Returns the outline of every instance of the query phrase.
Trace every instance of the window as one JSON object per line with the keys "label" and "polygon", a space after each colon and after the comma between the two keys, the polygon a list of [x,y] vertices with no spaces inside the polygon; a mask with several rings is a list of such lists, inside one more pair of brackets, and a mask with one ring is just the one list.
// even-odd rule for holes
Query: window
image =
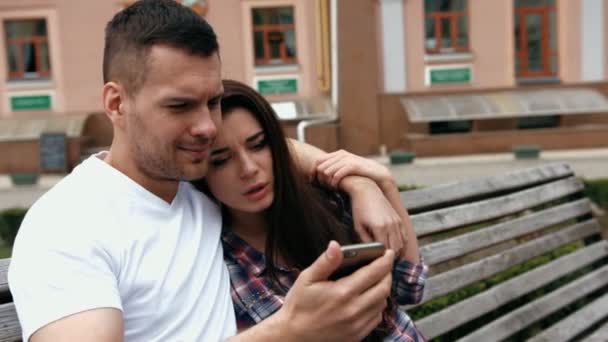
{"label": "window", "polygon": [[429,126],[431,135],[441,134],[462,133],[466,133],[471,132],[472,128],[472,120],[459,120],[457,121],[442,121],[430,122]]}
{"label": "window", "polygon": [[425,0],[425,45],[427,53],[446,53],[468,51],[468,20],[466,6],[466,0]]}
{"label": "window", "polygon": [[522,117],[518,118],[517,125],[517,129],[532,129],[551,128],[555,128],[560,126],[560,117],[556,115],[552,115],[548,116],[540,116]]}
{"label": "window", "polygon": [[276,8],[257,8],[252,10],[253,23],[254,45],[255,65],[290,64],[296,63],[295,27],[294,22],[293,7],[280,7]]}
{"label": "window", "polygon": [[46,21],[43,19],[29,19],[27,20],[8,20],[4,22],[4,27],[6,36],[8,68],[9,80],[46,78],[50,76],[50,63]]}

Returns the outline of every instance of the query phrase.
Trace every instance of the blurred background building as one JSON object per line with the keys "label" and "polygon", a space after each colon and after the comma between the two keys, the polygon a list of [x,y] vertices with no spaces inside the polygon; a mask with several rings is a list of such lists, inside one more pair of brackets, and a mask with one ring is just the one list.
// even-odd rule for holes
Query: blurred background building
{"label": "blurred background building", "polygon": [[[584,148],[608,145],[608,0],[180,0],[206,18],[219,34],[224,77],[248,82],[271,101],[289,134],[329,150],[343,147],[359,154],[373,154],[383,150],[405,149],[422,156],[509,151],[516,144],[536,144],[545,149]],[[0,173],[19,171],[40,171],[41,135],[51,133],[65,134],[65,169],[71,169],[83,156],[111,143],[111,127],[103,115],[101,105],[103,30],[108,20],[132,1],[108,0],[0,0],[0,116]]]}

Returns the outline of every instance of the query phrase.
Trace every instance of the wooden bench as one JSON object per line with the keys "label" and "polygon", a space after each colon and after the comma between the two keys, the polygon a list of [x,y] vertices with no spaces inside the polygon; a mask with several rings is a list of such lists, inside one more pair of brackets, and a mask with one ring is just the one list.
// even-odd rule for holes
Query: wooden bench
{"label": "wooden bench", "polygon": [[[402,192],[403,202],[410,212],[420,244],[421,254],[431,268],[422,303],[405,309],[414,317],[428,315],[414,319],[417,326],[429,340],[438,337],[445,341],[500,341],[509,338],[514,341],[568,341],[572,339],[590,341],[608,341],[608,242],[601,237],[601,227],[591,213],[590,201],[583,195],[583,185],[567,164],[552,164],[479,180],[467,181]],[[437,311],[429,314],[433,306],[441,308]]]}
{"label": "wooden bench", "polygon": [[[442,185],[402,193],[403,201],[411,214],[415,229],[420,239],[421,253],[431,268],[423,303],[438,301],[443,297],[482,283],[485,290],[420,319],[415,320],[417,325],[429,339],[443,336],[446,341],[461,339],[465,341],[494,341],[503,340],[591,294],[597,294],[608,287],[608,241],[598,238],[601,228],[591,214],[590,201],[582,195],[583,186],[566,164],[554,164],[483,179]],[[565,341],[583,336],[587,341],[608,341],[608,295],[603,294],[566,318],[552,323],[547,329],[533,336],[532,341]],[[7,286],[6,273],[10,260],[0,260],[0,337],[0,341],[19,341],[21,332]],[[488,280],[534,259],[573,245],[576,250],[537,267],[495,284]],[[579,277],[539,297],[528,300],[526,296],[559,279],[577,273],[582,273]],[[464,336],[454,336],[454,331],[468,326]],[[413,315],[423,306],[405,308]],[[487,317],[499,313],[500,317]]]}

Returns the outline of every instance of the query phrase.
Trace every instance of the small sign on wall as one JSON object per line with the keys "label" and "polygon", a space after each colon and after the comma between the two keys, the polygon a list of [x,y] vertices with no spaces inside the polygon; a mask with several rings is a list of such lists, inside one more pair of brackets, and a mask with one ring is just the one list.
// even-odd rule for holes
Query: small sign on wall
{"label": "small sign on wall", "polygon": [[67,171],[67,138],[65,133],[42,133],[40,137],[40,168],[42,172],[63,172]]}
{"label": "small sign on wall", "polygon": [[298,93],[298,81],[297,77],[288,77],[284,78],[257,78],[255,83],[258,91],[263,95],[287,94],[291,94]]}
{"label": "small sign on wall", "polygon": [[17,95],[10,96],[10,109],[12,112],[21,111],[52,110],[52,98],[50,94],[43,94],[39,95]]}
{"label": "small sign on wall", "polygon": [[442,84],[457,84],[470,83],[472,80],[472,65],[444,65],[442,66],[426,66],[425,83],[428,86]]}

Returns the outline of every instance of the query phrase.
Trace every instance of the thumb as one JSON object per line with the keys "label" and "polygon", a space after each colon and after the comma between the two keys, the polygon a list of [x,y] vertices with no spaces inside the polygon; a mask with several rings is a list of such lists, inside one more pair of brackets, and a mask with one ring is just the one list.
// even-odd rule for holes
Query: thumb
{"label": "thumb", "polygon": [[331,241],[328,246],[325,252],[320,255],[314,263],[301,273],[300,277],[304,277],[307,283],[312,283],[327,280],[332,273],[338,268],[342,261],[343,257],[340,249],[340,245],[336,241]]}

